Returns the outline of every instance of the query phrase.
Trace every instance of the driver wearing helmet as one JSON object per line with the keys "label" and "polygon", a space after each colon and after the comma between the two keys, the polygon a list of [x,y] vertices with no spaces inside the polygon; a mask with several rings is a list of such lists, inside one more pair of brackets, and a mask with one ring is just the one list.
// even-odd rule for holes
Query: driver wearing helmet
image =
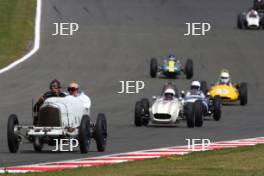
{"label": "driver wearing helmet", "polygon": [[174,54],[169,54],[168,59],[169,61],[173,61],[179,64],[180,62],[178,59],[177,60]]}
{"label": "driver wearing helmet", "polygon": [[248,17],[255,18],[259,18],[259,15],[257,11],[253,9],[249,11],[247,15]]}
{"label": "driver wearing helmet", "polygon": [[200,82],[198,81],[194,81],[191,83],[190,90],[186,93],[185,97],[186,95],[186,98],[193,96],[197,96],[201,98],[205,98],[205,96],[203,92],[202,92],[200,88],[201,86]]}
{"label": "driver wearing helmet", "polygon": [[164,98],[164,100],[170,101],[173,100],[176,94],[174,89],[170,88],[167,88],[164,92],[163,94]]}
{"label": "driver wearing helmet", "polygon": [[222,70],[220,74],[219,79],[217,83],[218,84],[222,85],[221,84],[231,85],[231,80],[230,75],[228,70]]}
{"label": "driver wearing helmet", "polygon": [[205,99],[205,96],[202,90],[201,89],[201,85],[199,81],[194,81],[191,83],[190,90],[186,93],[185,98],[196,98],[200,100],[202,100],[203,106],[203,112],[207,112],[208,110],[208,101],[209,100]]}
{"label": "driver wearing helmet", "polygon": [[175,62],[176,59],[174,54],[169,54],[168,59],[169,60],[174,60]]}
{"label": "driver wearing helmet", "polygon": [[65,93],[61,92],[61,84],[59,80],[55,79],[54,79],[50,82],[49,87],[50,90],[43,94],[38,100],[34,106],[33,109],[34,116],[33,123],[35,125],[37,124],[38,114],[40,106],[42,105],[47,98],[54,97],[65,97],[66,95]]}

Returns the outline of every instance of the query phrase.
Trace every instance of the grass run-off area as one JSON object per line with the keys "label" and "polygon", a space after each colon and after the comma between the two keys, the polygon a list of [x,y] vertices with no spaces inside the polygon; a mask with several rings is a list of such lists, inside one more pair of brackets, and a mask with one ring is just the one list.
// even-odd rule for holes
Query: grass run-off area
{"label": "grass run-off area", "polygon": [[31,48],[33,43],[34,34],[35,16],[36,4],[36,0],[0,0],[0,69],[26,54]]}
{"label": "grass run-off area", "polygon": [[112,165],[92,167],[88,168],[80,168],[69,170],[51,172],[39,173],[18,174],[18,175],[29,176],[34,176],[32,175],[41,176],[110,176],[264,176],[264,145],[258,145],[254,146],[234,149],[226,149],[213,151],[199,152],[183,156],[166,157],[158,159],[152,159],[141,161],[137,161]]}

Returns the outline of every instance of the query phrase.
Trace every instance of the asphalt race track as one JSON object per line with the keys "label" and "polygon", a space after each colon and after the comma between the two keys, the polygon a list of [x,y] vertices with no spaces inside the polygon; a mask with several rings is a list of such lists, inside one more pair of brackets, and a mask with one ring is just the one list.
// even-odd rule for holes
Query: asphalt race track
{"label": "asphalt race track", "polygon": [[[264,32],[255,30],[248,31],[236,30],[236,18],[238,13],[250,7],[253,3],[248,0],[187,0],[66,0],[44,0],[42,8],[41,41],[40,50],[28,60],[0,76],[0,95],[1,99],[0,108],[1,115],[0,132],[0,167],[18,165],[94,156],[177,145],[187,145],[186,138],[208,138],[213,141],[264,136],[263,102],[264,78],[263,74],[264,54],[263,50]],[[149,62],[151,57],[167,56],[168,52],[174,52],[184,63],[186,58],[193,58],[195,68],[194,79],[205,80],[212,82],[216,81],[220,70],[224,68],[230,69],[233,82],[247,81],[249,91],[249,104],[244,107],[237,105],[223,107],[222,121],[216,122],[212,120],[205,122],[202,128],[187,129],[185,122],[179,124],[175,127],[135,127],[133,123],[135,102],[143,97],[151,98],[152,95],[159,94],[162,85],[169,80],[163,79],[152,79],[149,75]],[[16,113],[21,124],[32,124],[31,109],[31,98],[36,99],[48,89],[48,83],[54,78],[58,78],[66,88],[68,83],[74,80],[80,83],[82,88],[88,93],[92,100],[92,119],[95,119],[98,112],[103,112],[107,115],[109,135],[107,152],[103,153],[96,152],[95,143],[92,144],[91,152],[85,155],[81,154],[77,151],[70,153],[53,153],[47,146],[42,153],[35,153],[31,144],[21,144],[19,154],[10,154],[7,147],[6,127],[9,114]],[[143,80],[146,84],[146,88],[138,94],[116,94],[121,89],[119,80]],[[186,22],[210,22],[213,29],[204,36],[183,36],[187,31]],[[78,22],[81,29],[72,36],[51,36],[55,31],[55,22]],[[179,79],[171,80],[181,89],[187,89],[191,80]]]}

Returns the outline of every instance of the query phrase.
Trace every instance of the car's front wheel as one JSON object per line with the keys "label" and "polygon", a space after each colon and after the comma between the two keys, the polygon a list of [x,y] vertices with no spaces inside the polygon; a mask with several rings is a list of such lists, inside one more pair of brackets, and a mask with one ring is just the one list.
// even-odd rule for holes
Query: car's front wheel
{"label": "car's front wheel", "polygon": [[156,58],[152,58],[151,60],[150,67],[150,74],[152,78],[155,78],[157,74],[158,69],[158,65],[157,60]]}
{"label": "car's front wheel", "polygon": [[142,103],[141,101],[137,101],[135,107],[134,122],[135,126],[139,127],[142,126],[142,122],[143,124],[142,119],[142,110],[143,106],[142,108]]}
{"label": "car's front wheel", "polygon": [[244,27],[244,23],[243,25],[244,21],[243,23],[244,19],[243,21],[243,15],[241,14],[240,13],[237,17],[237,28],[239,29],[243,29]]}
{"label": "car's front wheel", "polygon": [[141,101],[144,113],[145,116],[144,117],[142,120],[142,124],[145,126],[147,126],[149,122],[149,118],[150,114],[149,109],[150,104],[149,106],[149,100],[145,98],[144,97]]}
{"label": "car's front wheel", "polygon": [[19,141],[19,137],[15,132],[15,126],[20,124],[19,123],[17,116],[14,114],[13,114],[9,116],[8,121],[7,130],[8,146],[10,152],[12,153],[16,153],[18,151],[20,142]]}
{"label": "car's front wheel", "polygon": [[186,115],[187,127],[189,128],[193,128],[195,125],[195,117],[194,108],[194,104],[192,103],[187,103],[186,106],[186,113],[185,111]]}
{"label": "car's front wheel", "polygon": [[83,153],[87,153],[89,150],[91,139],[90,123],[90,119],[88,115],[83,115],[79,129],[79,142],[80,152]]}
{"label": "car's front wheel", "polygon": [[264,29],[264,16],[263,16],[260,23],[262,28]]}
{"label": "car's front wheel", "polygon": [[204,126],[203,125],[203,106],[202,102],[198,100],[198,102],[197,100],[194,104],[195,116],[195,126],[200,127]]}

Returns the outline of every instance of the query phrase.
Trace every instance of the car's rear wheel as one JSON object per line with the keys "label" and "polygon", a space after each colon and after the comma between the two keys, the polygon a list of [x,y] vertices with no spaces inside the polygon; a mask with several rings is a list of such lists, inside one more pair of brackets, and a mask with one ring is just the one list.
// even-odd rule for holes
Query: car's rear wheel
{"label": "car's rear wheel", "polygon": [[186,106],[186,113],[185,111],[186,115],[187,127],[189,128],[193,128],[195,125],[195,117],[194,108],[194,104],[192,103],[187,103]]}
{"label": "car's rear wheel", "polygon": [[221,97],[219,96],[215,96],[213,99],[213,116],[214,120],[219,121],[221,117],[221,105],[222,107],[221,102]]}
{"label": "car's rear wheel", "polygon": [[7,130],[8,146],[10,152],[12,153],[16,153],[18,151],[20,142],[19,141],[19,137],[15,132],[15,126],[20,124],[19,123],[17,116],[15,114],[11,114],[8,119]]}
{"label": "car's rear wheel", "polygon": [[186,77],[187,79],[191,79],[193,76],[193,61],[191,59],[187,59],[185,66],[185,71]]}
{"label": "car's rear wheel", "polygon": [[158,65],[157,60],[156,58],[152,58],[151,60],[150,67],[150,74],[152,78],[155,78],[157,74],[158,69]]}
{"label": "car's rear wheel", "polygon": [[143,117],[146,117],[142,119],[142,125],[147,126],[149,122],[149,118],[148,118],[150,114],[149,112],[149,108],[150,104],[149,106],[149,100],[145,98],[144,97],[141,101],[143,109],[145,116]]}
{"label": "car's rear wheel", "polygon": [[206,95],[208,91],[208,85],[206,81],[201,81],[201,91]]}
{"label": "car's rear wheel", "polygon": [[96,123],[95,128],[95,138],[97,146],[97,150],[100,152],[101,152],[105,151],[107,140],[107,121],[105,115],[106,114],[101,113],[99,114],[98,114]]}
{"label": "car's rear wheel", "polygon": [[200,127],[204,126],[203,125],[203,106],[202,102],[198,100],[198,102],[197,100],[194,104],[195,116],[195,126]]}
{"label": "car's rear wheel", "polygon": [[142,126],[142,107],[143,109],[141,101],[137,101],[135,107],[134,122],[135,126]]}
{"label": "car's rear wheel", "polygon": [[239,87],[240,99],[240,105],[244,106],[245,104],[246,106],[248,98],[247,95],[247,84],[243,82],[244,83],[241,83]]}
{"label": "car's rear wheel", "polygon": [[89,150],[91,139],[90,123],[90,119],[88,115],[83,115],[79,129],[79,142],[80,152],[83,153],[87,153]]}

